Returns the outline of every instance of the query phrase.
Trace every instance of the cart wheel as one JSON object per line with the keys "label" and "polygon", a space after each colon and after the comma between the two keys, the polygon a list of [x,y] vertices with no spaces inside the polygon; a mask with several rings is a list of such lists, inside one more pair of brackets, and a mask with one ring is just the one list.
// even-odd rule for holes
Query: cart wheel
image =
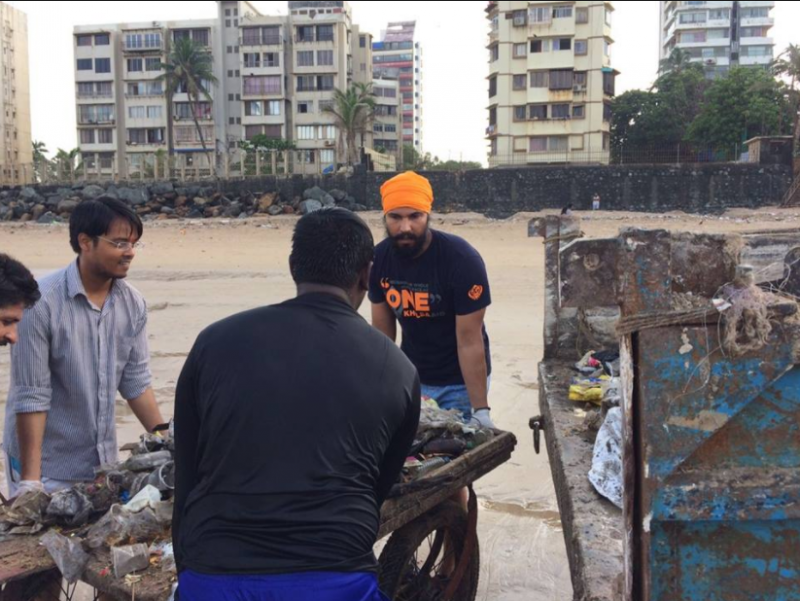
{"label": "cart wheel", "polygon": [[[393,601],[441,601],[450,582],[450,576],[459,562],[464,548],[468,530],[468,513],[457,503],[448,501],[395,532],[389,540],[380,557],[379,580],[381,590]],[[476,539],[468,566],[453,598],[457,601],[474,601],[477,594],[480,566],[478,541]],[[448,570],[447,575],[443,574],[443,570]]]}

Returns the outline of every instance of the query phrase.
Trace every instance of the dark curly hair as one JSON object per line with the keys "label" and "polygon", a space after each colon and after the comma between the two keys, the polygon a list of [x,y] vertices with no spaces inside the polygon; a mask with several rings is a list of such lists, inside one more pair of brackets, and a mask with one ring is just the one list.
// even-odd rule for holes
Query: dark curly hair
{"label": "dark curly hair", "polygon": [[32,307],[41,297],[38,285],[30,271],[19,262],[4,254],[0,253],[0,308],[8,307],[21,304],[26,308]]}

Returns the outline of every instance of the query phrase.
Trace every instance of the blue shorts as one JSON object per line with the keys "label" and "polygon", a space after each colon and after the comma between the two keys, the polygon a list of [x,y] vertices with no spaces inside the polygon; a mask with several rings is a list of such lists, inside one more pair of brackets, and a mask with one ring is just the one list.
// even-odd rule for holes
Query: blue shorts
{"label": "blue shorts", "polygon": [[[440,408],[447,410],[459,410],[466,421],[470,420],[472,416],[472,409],[467,388],[465,385],[438,386],[421,385],[421,394],[435,400],[438,404]],[[491,381],[491,376],[487,381],[487,390]]]}
{"label": "blue shorts", "polygon": [[368,573],[310,573],[262,576],[225,575],[206,575],[184,570],[179,576],[179,585],[177,601],[390,601],[379,591],[376,574]]}

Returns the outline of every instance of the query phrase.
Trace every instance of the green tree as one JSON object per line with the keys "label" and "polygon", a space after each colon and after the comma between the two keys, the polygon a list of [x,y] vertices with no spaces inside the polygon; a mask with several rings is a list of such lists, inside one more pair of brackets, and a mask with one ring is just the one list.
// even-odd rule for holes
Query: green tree
{"label": "green tree", "polygon": [[705,95],[702,110],[689,128],[688,137],[698,147],[721,153],[740,152],[742,143],[751,137],[783,134],[789,129],[789,124],[783,122],[782,116],[786,114],[786,98],[784,85],[776,80],[768,70],[760,69],[733,67],[727,76],[713,81]]}
{"label": "green tree", "polygon": [[80,148],[75,148],[69,151],[64,150],[59,148],[56,153],[54,161],[56,163],[58,175],[70,179],[80,172],[83,166],[81,159]]}
{"label": "green tree", "polygon": [[[296,149],[295,143],[284,139],[270,138],[263,134],[259,134],[248,140],[240,142],[240,148],[244,150],[246,154],[245,165],[245,176],[256,176],[257,168],[256,153],[261,152],[278,152],[278,161],[280,161],[283,154]],[[262,163],[261,173],[267,175],[276,175],[272,173],[272,165],[271,160]],[[238,164],[230,166],[234,169],[239,169],[241,165]]]}
{"label": "green tree", "polygon": [[32,144],[33,148],[34,178],[37,183],[41,183],[45,177],[45,172],[51,161],[46,157],[49,152],[44,142],[36,141],[34,140]]}
{"label": "green tree", "polygon": [[663,74],[674,71],[680,72],[691,64],[691,55],[686,51],[679,48],[675,48],[666,59],[661,59],[659,66],[659,74]]}
{"label": "green tree", "polygon": [[165,72],[156,79],[165,83],[167,96],[171,108],[173,96],[180,90],[188,95],[192,118],[202,147],[213,175],[218,180],[216,165],[209,150],[199,121],[198,106],[202,98],[209,102],[213,101],[207,86],[216,84],[217,80],[213,72],[213,60],[209,49],[188,37],[176,39],[170,51],[166,63],[161,63],[160,68]]}
{"label": "green tree", "polygon": [[792,130],[794,137],[794,152],[795,156],[800,156],[800,45],[790,44],[788,48],[782,53],[778,57],[773,63],[772,68],[773,73],[777,76],[786,79],[788,84],[787,92],[790,116],[792,120]]}
{"label": "green tree", "polygon": [[345,156],[347,165],[352,166],[358,162],[359,148],[356,141],[359,135],[361,136],[361,149],[364,145],[364,134],[371,125],[375,115],[376,101],[371,88],[372,84],[354,83],[345,91],[334,89],[334,104],[324,108],[323,112],[333,115],[338,131],[338,144],[340,155]]}

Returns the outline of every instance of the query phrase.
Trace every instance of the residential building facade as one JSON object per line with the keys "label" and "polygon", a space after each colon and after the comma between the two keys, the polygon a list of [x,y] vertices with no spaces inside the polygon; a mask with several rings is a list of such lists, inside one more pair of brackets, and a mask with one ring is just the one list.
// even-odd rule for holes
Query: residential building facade
{"label": "residential building facade", "polygon": [[486,13],[490,24],[488,49],[489,53],[488,100],[489,123],[486,132],[489,148],[489,167],[518,166],[547,163],[609,163],[611,101],[615,93],[615,72],[611,65],[613,3],[592,1],[545,2],[499,1],[487,3]]}
{"label": "residential building facade", "polygon": [[0,129],[0,180],[7,185],[19,185],[31,183],[34,177],[31,120],[30,83],[28,45],[27,15],[4,2],[0,2],[0,74],[2,74],[2,85],[0,91],[0,117],[2,125]]}

